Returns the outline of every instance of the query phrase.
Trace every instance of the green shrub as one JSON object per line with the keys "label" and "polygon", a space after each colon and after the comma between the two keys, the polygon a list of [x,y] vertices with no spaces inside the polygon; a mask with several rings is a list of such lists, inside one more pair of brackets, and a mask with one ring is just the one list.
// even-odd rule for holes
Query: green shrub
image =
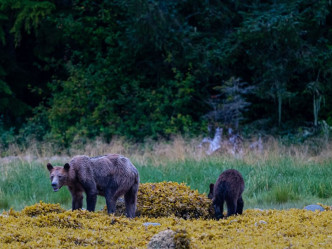
{"label": "green shrub", "polygon": [[9,207],[9,200],[5,197],[1,195],[1,191],[0,193],[0,209],[8,209]]}
{"label": "green shrub", "polygon": [[281,186],[279,185],[273,188],[272,187],[271,193],[269,196],[272,202],[279,203],[277,204],[285,203],[289,201],[297,199],[296,198],[296,196],[293,191],[291,187],[292,186]]}

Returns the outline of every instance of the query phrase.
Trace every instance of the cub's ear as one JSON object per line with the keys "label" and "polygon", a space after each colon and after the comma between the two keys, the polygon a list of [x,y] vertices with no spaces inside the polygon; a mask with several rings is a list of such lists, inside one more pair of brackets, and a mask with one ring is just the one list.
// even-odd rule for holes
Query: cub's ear
{"label": "cub's ear", "polygon": [[47,169],[51,172],[53,168],[53,167],[49,162],[47,165]]}
{"label": "cub's ear", "polygon": [[214,190],[214,184],[212,182],[210,185],[210,193],[213,194]]}
{"label": "cub's ear", "polygon": [[213,199],[214,192],[213,194],[214,190],[214,184],[211,183],[209,187],[210,187],[210,190],[208,196],[209,199]]}
{"label": "cub's ear", "polygon": [[67,162],[64,166],[64,168],[67,172],[69,170],[70,166]]}

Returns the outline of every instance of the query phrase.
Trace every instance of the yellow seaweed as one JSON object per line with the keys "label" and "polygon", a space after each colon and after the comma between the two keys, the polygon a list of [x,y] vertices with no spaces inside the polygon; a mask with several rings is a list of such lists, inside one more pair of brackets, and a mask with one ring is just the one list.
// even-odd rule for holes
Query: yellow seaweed
{"label": "yellow seaweed", "polygon": [[[156,193],[155,197],[159,199],[158,203],[150,201],[147,195],[139,201],[139,207],[147,209],[138,217],[131,219],[122,216],[108,215],[104,212],[89,212],[84,210],[64,211],[60,206],[55,204],[39,203],[24,209],[20,212],[10,210],[0,214],[0,248],[146,248],[149,242],[154,235],[164,230],[171,229],[177,233],[177,238],[191,248],[331,248],[332,240],[332,211],[328,208],[321,212],[317,211],[313,212],[301,209],[277,210],[245,210],[243,215],[235,216],[226,219],[218,220],[210,219],[207,210],[203,210],[210,200],[201,199],[199,194],[188,191],[188,187],[180,184],[164,183],[160,184],[149,184],[142,188],[142,195],[148,194],[151,189]],[[171,192],[178,191],[191,194],[183,199],[186,206],[172,198],[177,194],[169,195],[167,190],[168,186],[172,188]],[[159,225],[143,225],[147,222],[161,224]],[[177,216],[180,212],[188,214],[183,217]],[[142,215],[145,211],[147,215]]]}

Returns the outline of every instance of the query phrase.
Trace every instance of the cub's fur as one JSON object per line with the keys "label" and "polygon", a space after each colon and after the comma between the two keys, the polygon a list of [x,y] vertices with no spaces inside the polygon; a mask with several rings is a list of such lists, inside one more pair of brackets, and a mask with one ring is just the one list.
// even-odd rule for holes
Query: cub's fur
{"label": "cub's fur", "polygon": [[242,198],[242,194],[244,190],[244,181],[242,176],[238,170],[230,169],[225,171],[220,175],[215,184],[210,183],[210,191],[208,197],[213,200],[213,204],[215,211],[215,215],[217,219],[223,218],[223,209],[224,203],[226,200],[227,208],[227,217],[236,214],[242,214],[243,210],[244,203]]}

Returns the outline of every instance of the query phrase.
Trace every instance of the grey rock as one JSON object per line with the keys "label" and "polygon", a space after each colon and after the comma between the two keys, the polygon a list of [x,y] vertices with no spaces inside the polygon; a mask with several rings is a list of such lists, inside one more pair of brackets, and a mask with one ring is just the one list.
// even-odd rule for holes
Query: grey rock
{"label": "grey rock", "polygon": [[175,232],[172,230],[168,229],[168,230],[161,231],[161,232],[153,236],[150,241],[147,247],[149,249],[162,249],[160,248],[167,249],[175,249],[175,244],[174,240]]}
{"label": "grey rock", "polygon": [[259,226],[261,224],[267,224],[267,222],[263,220],[259,220],[261,221],[255,223],[255,226]]}
{"label": "grey rock", "polygon": [[160,226],[161,224],[160,223],[146,222],[142,224],[145,226]]}
{"label": "grey rock", "polygon": [[306,210],[313,211],[319,210],[320,211],[324,211],[324,208],[322,206],[318,205],[309,205],[303,208]]}

